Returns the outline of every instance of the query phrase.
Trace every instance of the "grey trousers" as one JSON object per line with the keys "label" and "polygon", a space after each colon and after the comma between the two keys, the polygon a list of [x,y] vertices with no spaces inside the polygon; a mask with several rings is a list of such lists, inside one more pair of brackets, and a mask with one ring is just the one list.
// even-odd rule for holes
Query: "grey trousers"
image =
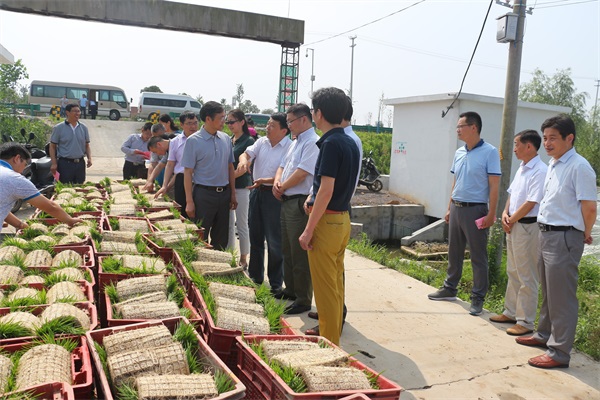
{"label": "grey trousers", "polygon": [[302,208],[307,196],[303,196],[298,198],[283,201],[281,209],[281,219],[282,247],[284,259],[283,267],[285,287],[284,291],[285,293],[296,297],[296,303],[302,305],[312,305],[313,289],[307,251],[303,250],[300,245],[298,240],[305,228],[308,221],[308,217]]}
{"label": "grey trousers", "polygon": [[487,253],[488,229],[478,229],[474,221],[488,214],[488,209],[487,205],[482,205],[467,207],[457,207],[452,203],[450,207],[449,228],[449,249],[448,270],[446,279],[444,282],[444,287],[451,290],[455,294],[462,275],[464,256],[464,252],[467,244],[469,245],[473,275],[473,281],[472,298],[484,299],[487,292],[489,283],[488,278],[488,257]]}
{"label": "grey trousers", "polygon": [[554,360],[561,363],[569,363],[571,350],[574,342],[578,315],[578,302],[576,294],[578,278],[578,265],[582,256],[584,245],[584,236],[582,232],[577,230],[563,231],[540,232],[540,254],[538,264],[542,294],[542,303],[539,316],[538,329],[533,338],[547,344],[548,348],[546,354]]}

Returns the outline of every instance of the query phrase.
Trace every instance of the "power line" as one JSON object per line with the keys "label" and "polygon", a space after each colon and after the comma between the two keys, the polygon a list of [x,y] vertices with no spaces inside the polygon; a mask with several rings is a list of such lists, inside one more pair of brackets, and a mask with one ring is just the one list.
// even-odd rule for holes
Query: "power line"
{"label": "power line", "polygon": [[541,6],[539,5],[534,9],[543,9],[550,8],[567,6],[581,4],[594,2],[598,2],[598,0],[581,0],[583,1],[571,2],[565,2],[560,4],[556,4],[548,5],[544,6],[544,4],[550,4],[548,3],[541,3],[540,2]]}
{"label": "power line", "polygon": [[472,62],[479,44],[486,23],[494,0],[490,0],[490,3],[485,17],[474,49],[470,60],[462,80],[461,85],[459,91],[455,96],[452,102],[445,111],[442,111],[442,119],[446,116],[448,112],[453,106],[453,105],[459,97],[462,92],[463,86],[470,68]]}
{"label": "power line", "polygon": [[402,9],[396,11],[392,13],[364,24],[357,27],[340,33],[321,40],[306,44],[303,46],[308,46],[323,42],[324,41],[332,39],[354,31],[375,23],[399,13],[415,6],[425,1],[426,0],[421,0],[417,2]]}

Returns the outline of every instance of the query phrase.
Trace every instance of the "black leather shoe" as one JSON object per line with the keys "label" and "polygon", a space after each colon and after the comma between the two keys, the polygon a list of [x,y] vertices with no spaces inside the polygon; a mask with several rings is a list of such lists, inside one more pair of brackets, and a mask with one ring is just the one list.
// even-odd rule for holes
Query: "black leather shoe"
{"label": "black leather shoe", "polygon": [[311,307],[310,305],[302,305],[294,303],[293,303],[285,309],[284,314],[291,315],[296,314],[300,314],[304,312],[308,311],[312,308]]}
{"label": "black leather shoe", "polygon": [[280,290],[278,291],[273,293],[273,297],[276,299],[283,300],[292,300],[292,301],[296,299],[296,296],[290,295],[286,293],[285,294],[285,290]]}
{"label": "black leather shoe", "polygon": [[[308,313],[308,317],[312,319],[318,320],[318,312],[312,312],[312,311]],[[347,313],[347,308],[345,304],[344,303],[343,314],[343,323],[345,323],[345,321]]]}

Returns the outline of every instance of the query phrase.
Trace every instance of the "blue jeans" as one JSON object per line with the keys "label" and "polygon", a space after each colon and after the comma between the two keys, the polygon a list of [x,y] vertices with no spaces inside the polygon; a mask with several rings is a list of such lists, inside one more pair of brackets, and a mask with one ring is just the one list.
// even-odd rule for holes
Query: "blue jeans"
{"label": "blue jeans", "polygon": [[266,238],[268,253],[268,263],[267,272],[271,288],[274,290],[280,290],[283,284],[283,265],[281,225],[280,218],[281,202],[276,199],[270,191],[258,188],[252,190],[250,194],[249,207],[249,218],[248,218],[250,241],[250,259],[248,267],[248,271],[250,276],[257,284],[261,284],[264,280],[264,258],[265,248],[264,243]]}

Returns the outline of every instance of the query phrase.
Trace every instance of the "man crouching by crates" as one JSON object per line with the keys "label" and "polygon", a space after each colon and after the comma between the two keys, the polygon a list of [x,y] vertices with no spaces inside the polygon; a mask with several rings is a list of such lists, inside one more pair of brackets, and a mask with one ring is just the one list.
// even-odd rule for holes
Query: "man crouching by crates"
{"label": "man crouching by crates", "polygon": [[308,250],[308,255],[316,305],[318,310],[320,334],[335,344],[339,345],[343,319],[344,291],[344,254],[350,235],[350,220],[348,212],[355,185],[360,158],[358,147],[352,138],[345,134],[341,124],[347,110],[348,104],[346,94],[340,89],[331,87],[317,90],[312,97],[312,116],[317,127],[324,134],[316,143],[319,148],[319,154],[315,168],[313,188],[313,195],[308,197],[304,207],[309,217],[305,230],[299,238],[300,244],[304,250]]}
{"label": "man crouching by crates", "polygon": [[33,183],[21,174],[25,168],[31,161],[31,155],[27,149],[21,144],[11,142],[0,145],[0,193],[0,219],[18,230],[28,228],[27,223],[21,220],[9,211],[17,200],[24,200],[61,221],[70,225],[83,221],[70,216],[57,204],[43,196],[40,193]]}

